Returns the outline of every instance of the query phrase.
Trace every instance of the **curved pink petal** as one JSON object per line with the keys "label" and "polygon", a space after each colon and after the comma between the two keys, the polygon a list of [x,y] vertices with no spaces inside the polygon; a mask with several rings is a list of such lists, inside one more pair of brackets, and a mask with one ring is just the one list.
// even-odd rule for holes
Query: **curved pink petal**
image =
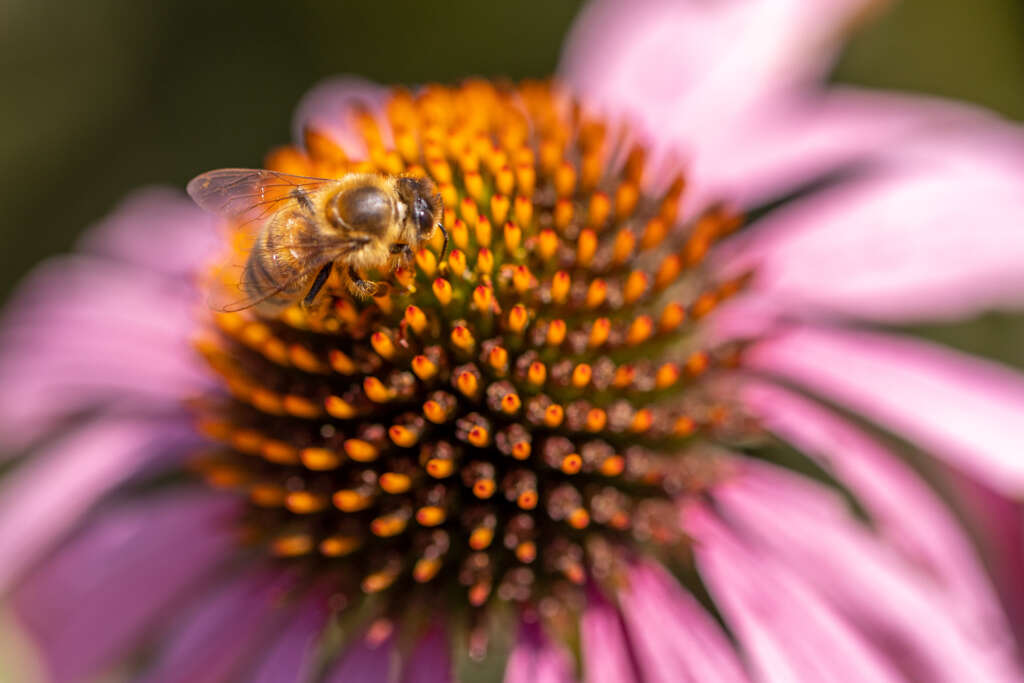
{"label": "curved pink petal", "polygon": [[584,680],[588,683],[628,683],[638,680],[630,657],[629,648],[618,611],[597,592],[592,590],[581,619],[581,630]]}
{"label": "curved pink petal", "polygon": [[657,1],[631,2],[608,0],[589,4],[575,24],[563,52],[559,75],[592,106],[613,117],[625,116],[646,133],[649,145],[682,157],[691,179],[691,194],[707,199],[707,183],[736,160],[728,155],[744,152],[744,146],[731,144],[748,127],[763,130],[766,115],[777,119],[779,103],[787,104],[828,69],[844,29],[874,3],[869,0],[753,0],[746,2]]}
{"label": "curved pink petal", "polygon": [[160,641],[161,650],[139,680],[148,683],[178,683],[183,680],[192,683],[220,683],[239,673],[263,644],[272,631],[281,609],[278,604],[289,581],[281,576],[274,576],[262,571],[255,571],[245,575],[233,576],[198,598],[192,608],[172,631]]}
{"label": "curved pink petal", "polygon": [[751,347],[745,357],[747,364],[795,382],[853,410],[917,444],[960,469],[1012,497],[1019,497],[1024,489],[1024,458],[1020,457],[1020,445],[1024,440],[1024,379],[1007,368],[920,341],[882,334],[801,327],[780,333]]}
{"label": "curved pink petal", "polygon": [[169,452],[178,453],[196,443],[197,436],[186,420],[162,421],[148,419],[125,418],[101,420],[87,424],[50,444],[0,481],[0,545],[4,550],[0,557],[0,593],[4,592],[18,576],[35,562],[65,533],[70,530],[93,504],[144,465]]}
{"label": "curved pink petal", "polygon": [[1024,565],[1024,502],[1008,499],[976,480],[961,476],[954,472],[946,472],[951,475],[951,487],[967,518],[974,523],[971,527],[977,536],[982,552],[988,560],[988,565],[1020,644],[1024,644],[1024,584],[1021,580],[1021,569]]}
{"label": "curved pink petal", "polygon": [[36,271],[7,311],[0,329],[0,373],[5,381],[0,384],[0,440],[9,447],[23,447],[69,416],[108,405],[130,406],[134,412],[180,410],[180,401],[211,386],[209,374],[203,371],[188,339],[195,329],[195,300],[178,285],[139,268],[79,256],[52,261]]}
{"label": "curved pink petal", "polygon": [[577,20],[564,46],[559,74],[590,99],[609,108],[636,107],[657,131],[674,118],[679,128],[689,129],[694,137],[729,134],[718,129],[756,101],[768,98],[815,80],[828,69],[842,31],[872,4],[870,0],[756,0],[745,2],[703,2],[699,0],[651,0],[636,2],[608,0],[590,3]]}
{"label": "curved pink petal", "polygon": [[504,683],[571,683],[575,680],[567,654],[544,635],[537,624],[523,622],[520,627],[518,638],[507,662],[504,679]]}
{"label": "curved pink petal", "polygon": [[[879,534],[911,564],[917,566],[949,593],[950,600],[961,621],[979,632],[1003,633],[1008,630],[1007,622],[976,554],[959,523],[938,496],[900,459],[856,428],[822,407],[789,391],[762,382],[751,382],[745,386],[741,394],[744,405],[770,430],[819,462],[850,489],[869,514]],[[1017,538],[1017,552],[1023,546]]]}
{"label": "curved pink petal", "polygon": [[194,276],[199,268],[223,246],[223,239],[218,227],[218,219],[198,207],[183,191],[164,187],[149,187],[135,191],[122,200],[115,210],[100,223],[88,230],[78,246],[81,251],[140,266],[147,270],[182,278]]}
{"label": "curved pink petal", "polygon": [[652,564],[640,564],[630,572],[629,587],[620,594],[622,616],[644,681],[652,683],[669,683],[681,680],[698,681],[712,680],[724,682],[749,680],[738,659],[734,648],[711,617],[692,595],[688,594],[661,568]]}
{"label": "curved pink petal", "polygon": [[385,144],[391,144],[391,131],[385,115],[384,103],[390,92],[388,88],[355,76],[341,76],[324,80],[312,88],[300,101],[293,118],[293,137],[299,145],[303,141],[305,128],[310,127],[318,132],[331,136],[352,158],[365,159],[368,153],[364,139],[358,134],[353,118],[358,110],[366,111],[377,119],[379,131]]}
{"label": "curved pink petal", "polygon": [[328,616],[324,596],[315,594],[295,607],[292,615],[281,627],[279,636],[251,667],[251,673],[245,680],[251,683],[303,683],[310,679],[315,670],[317,654],[316,647],[326,625]]}
{"label": "curved pink petal", "polygon": [[213,219],[194,206],[182,193],[155,188],[133,195],[84,238],[83,247],[91,253],[51,259],[35,269],[6,307],[0,329],[0,392],[0,442],[12,449],[25,447],[67,417],[113,404],[139,412],[179,411],[180,401],[210,387],[210,380],[189,343],[202,304],[194,284],[195,271],[217,239]]}
{"label": "curved pink petal", "polygon": [[996,307],[1016,307],[1024,303],[1024,223],[1024,128],[988,121],[986,125],[952,129],[887,151],[888,163],[882,170],[793,203],[768,215],[744,235],[723,246],[720,264],[727,272],[757,267],[752,289],[789,311],[825,311],[881,320],[904,321],[909,319],[958,318]]}
{"label": "curved pink petal", "polygon": [[847,680],[893,682],[904,680],[899,671],[879,658],[879,653],[836,612],[798,578],[779,569],[767,558],[753,552],[705,512],[698,514],[688,514],[689,528],[700,541],[696,551],[699,567],[717,604],[746,652],[759,680],[786,683],[798,681]]}
{"label": "curved pink petal", "polygon": [[[948,681],[978,680],[995,681],[1020,680],[1021,672],[1014,658],[1012,639],[1007,632],[981,631],[959,620],[956,610],[951,609],[951,596],[927,573],[905,561],[852,518],[841,498],[834,492],[806,478],[766,464],[743,460],[738,475],[714,491],[715,507],[750,559],[748,571],[757,579],[761,566],[777,568],[781,575],[790,574],[796,583],[812,590],[882,656],[911,680]],[[699,540],[707,530],[699,508],[688,509],[685,524]],[[714,592],[717,602],[726,603],[733,575]],[[710,551],[715,538],[697,543],[699,563]],[[701,566],[702,572],[714,584],[713,569]],[[696,522],[688,516],[696,512]]]}
{"label": "curved pink petal", "polygon": [[122,504],[102,513],[32,573],[12,596],[21,620],[45,656],[53,680],[84,680],[134,647],[175,600],[224,561],[235,548],[230,527],[223,523],[237,501],[195,491],[163,494]]}
{"label": "curved pink petal", "polygon": [[371,642],[366,636],[356,638],[325,679],[323,683],[348,683],[354,681],[369,683],[390,683],[394,677],[394,673],[397,669],[397,659],[394,647],[394,638],[390,637],[381,642]]}
{"label": "curved pink petal", "polygon": [[451,645],[444,630],[439,626],[435,626],[428,631],[417,643],[415,648],[403,666],[402,683],[451,683],[453,676],[450,655],[450,649]]}
{"label": "curved pink petal", "polygon": [[832,86],[825,90],[786,99],[759,108],[757,115],[744,126],[736,128],[713,154],[701,160],[698,176],[688,192],[689,202],[698,207],[714,201],[725,201],[742,206],[755,206],[785,195],[810,182],[840,172],[865,172],[868,164],[876,164],[918,140],[946,140],[952,131],[971,131],[975,133],[1003,124],[989,112],[957,102],[924,96],[869,91],[847,86]]}

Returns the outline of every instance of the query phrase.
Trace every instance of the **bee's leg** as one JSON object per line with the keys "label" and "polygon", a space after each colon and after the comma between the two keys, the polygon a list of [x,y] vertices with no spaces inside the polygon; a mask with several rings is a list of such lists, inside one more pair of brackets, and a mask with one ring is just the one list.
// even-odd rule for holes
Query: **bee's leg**
{"label": "bee's leg", "polygon": [[330,275],[333,267],[333,262],[330,262],[322,267],[315,278],[309,291],[303,300],[303,305],[307,307],[311,306],[317,295],[322,289]]}
{"label": "bee's leg", "polygon": [[407,261],[411,261],[414,257],[414,253],[412,249],[408,244],[402,243],[391,244],[389,251],[392,255],[401,257]]}
{"label": "bee's leg", "polygon": [[380,284],[371,281],[362,279],[354,267],[350,265],[347,272],[354,293],[358,296],[365,298],[373,297],[377,294],[380,288]]}
{"label": "bee's leg", "polygon": [[449,237],[448,233],[443,224],[440,222],[436,224],[436,228],[440,230],[443,236],[443,243],[442,250],[440,255],[439,260],[443,262],[445,254],[447,250],[449,242]]}

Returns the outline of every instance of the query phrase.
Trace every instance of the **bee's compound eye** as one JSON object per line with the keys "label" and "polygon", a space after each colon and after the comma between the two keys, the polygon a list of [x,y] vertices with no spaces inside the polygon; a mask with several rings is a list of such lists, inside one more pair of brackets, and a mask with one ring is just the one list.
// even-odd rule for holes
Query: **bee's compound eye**
{"label": "bee's compound eye", "polygon": [[336,222],[340,220],[344,227],[358,231],[378,235],[383,235],[392,219],[393,204],[388,194],[375,186],[362,186],[344,191],[335,196],[331,201],[334,211],[329,213]]}
{"label": "bee's compound eye", "polygon": [[423,196],[417,196],[414,201],[413,206],[413,219],[418,231],[422,235],[426,235],[431,233],[434,227],[434,218],[432,208]]}
{"label": "bee's compound eye", "polygon": [[434,193],[434,184],[428,179],[403,177],[398,180],[398,192],[409,209],[409,216],[418,233],[422,237],[429,235],[433,229],[441,209],[441,200],[440,195]]}

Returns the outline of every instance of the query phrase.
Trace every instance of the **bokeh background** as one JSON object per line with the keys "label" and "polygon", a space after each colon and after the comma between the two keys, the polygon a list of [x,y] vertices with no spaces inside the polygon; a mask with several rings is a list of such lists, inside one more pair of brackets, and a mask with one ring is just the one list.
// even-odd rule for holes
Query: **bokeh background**
{"label": "bokeh background", "polygon": [[[288,139],[291,112],[300,95],[322,77],[347,71],[384,82],[410,83],[457,79],[466,75],[545,76],[555,69],[563,36],[582,4],[579,0],[517,0],[508,2],[395,0],[390,1],[258,0],[227,2],[215,0],[3,0],[5,33],[0,46],[0,81],[5,85],[0,112],[0,174],[0,303],[35,261],[70,248],[79,234],[102,216],[127,192],[144,184],[167,183],[180,187],[194,174],[214,167],[258,165],[265,150]],[[836,68],[835,80],[881,87],[926,92],[975,101],[1017,119],[1024,119],[1024,3],[1020,0],[898,0],[855,37]],[[1024,319],[1000,314],[961,324],[914,330],[942,341],[1024,367]]]}

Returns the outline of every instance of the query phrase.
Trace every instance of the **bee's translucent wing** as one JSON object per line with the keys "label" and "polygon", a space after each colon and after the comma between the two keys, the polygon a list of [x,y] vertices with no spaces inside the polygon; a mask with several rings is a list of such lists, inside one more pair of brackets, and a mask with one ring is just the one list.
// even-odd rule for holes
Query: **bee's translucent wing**
{"label": "bee's translucent wing", "polygon": [[223,280],[218,273],[211,281],[207,288],[207,304],[210,309],[221,312],[239,312],[259,305],[281,294],[288,285],[281,285],[269,291],[257,293],[247,293],[238,275],[233,282]]}
{"label": "bee's translucent wing", "polygon": [[[332,254],[324,252],[304,262],[301,269],[283,283],[271,283],[260,280],[247,265],[235,266],[214,270],[208,288],[208,305],[212,309],[224,312],[236,312],[271,302],[282,295],[288,295],[286,302],[281,302],[282,306],[300,298],[303,293],[295,294],[295,290],[299,288],[324,266],[332,260]],[[276,309],[279,302],[273,301]]]}
{"label": "bee's translucent wing", "polygon": [[330,246],[315,237],[316,230],[303,230],[302,244],[280,245],[288,248],[302,268],[285,282],[269,281],[248,265],[251,257],[272,259],[274,255],[262,255],[255,253],[260,249],[257,237],[261,228],[279,209],[306,201],[310,195],[333,180],[296,176],[260,169],[219,169],[197,176],[187,186],[188,193],[199,206],[228,220],[230,247],[222,263],[211,269],[207,286],[209,294],[208,303],[214,310],[237,311],[258,305],[297,288],[303,279],[330,260]]}
{"label": "bee's translucent wing", "polygon": [[259,223],[273,215],[283,203],[299,201],[303,197],[329,183],[337,182],[329,179],[295,176],[262,169],[219,169],[199,175],[188,183],[187,192],[201,208],[243,225]]}
{"label": "bee's translucent wing", "polygon": [[[317,231],[297,231],[294,239],[286,243],[275,245],[276,253],[256,242],[243,253],[239,263],[226,263],[212,269],[207,288],[209,292],[208,303],[211,308],[226,312],[235,312],[266,303],[269,308],[282,307],[303,297],[316,274],[327,264],[344,258],[365,245],[368,239],[361,237],[354,238]],[[274,279],[282,274],[279,269],[265,266],[279,261],[282,250],[288,253],[288,261],[294,266],[282,282]]]}
{"label": "bee's translucent wing", "polygon": [[283,307],[304,297],[311,286],[315,276],[326,265],[345,258],[366,244],[365,238],[350,239],[342,237],[319,242],[293,243],[286,246],[290,253],[297,255],[295,263],[299,267],[283,282],[272,282],[257,264],[273,258],[273,254],[261,254],[256,246],[244,265],[214,269],[209,287],[208,304],[212,309],[227,312],[236,312],[270,302],[276,307]]}

